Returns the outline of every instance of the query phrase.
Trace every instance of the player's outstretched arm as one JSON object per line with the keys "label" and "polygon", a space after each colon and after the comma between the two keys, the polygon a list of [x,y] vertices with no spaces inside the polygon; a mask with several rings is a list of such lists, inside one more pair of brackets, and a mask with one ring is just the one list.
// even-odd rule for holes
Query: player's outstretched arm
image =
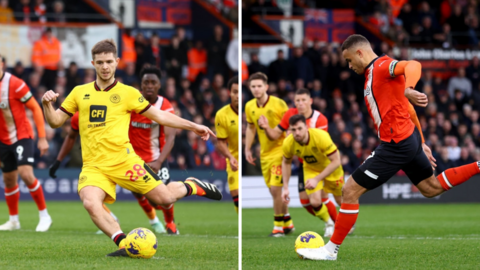
{"label": "player's outstretched arm", "polygon": [[276,140],[282,135],[283,131],[277,126],[276,127],[272,129],[269,125],[269,122],[267,118],[263,115],[261,115],[259,119],[259,126],[264,129],[267,136],[270,140]]}
{"label": "player's outstretched arm", "polygon": [[78,136],[79,132],[73,129],[70,129],[70,130],[66,137],[58,154],[57,158],[54,163],[50,166],[49,171],[49,175],[54,178],[56,178],[56,172],[58,169],[62,160],[66,157],[73,147]]}
{"label": "player's outstretched arm", "polygon": [[217,148],[221,154],[228,158],[230,164],[233,171],[237,171],[238,169],[238,162],[235,158],[230,152],[228,148],[227,141],[226,139],[219,139],[221,138],[217,139]]}
{"label": "player's outstretched arm", "polygon": [[292,158],[287,159],[284,155],[283,157],[282,164],[282,176],[283,182],[282,197],[284,204],[288,204],[290,200],[289,195],[289,191],[288,186],[291,175],[291,168]]}
{"label": "player's outstretched arm", "polygon": [[45,118],[50,127],[54,128],[58,128],[62,126],[69,117],[70,116],[58,109],[56,111],[53,107],[52,102],[55,102],[59,94],[55,93],[51,90],[49,90],[43,95],[42,99],[42,103],[44,110]]}
{"label": "player's outstretched arm", "polygon": [[251,123],[247,123],[246,134],[245,133],[246,138],[245,143],[245,155],[247,162],[255,166],[255,161],[256,159],[252,157],[251,149],[256,133],[256,129],[255,125]]}
{"label": "player's outstretched arm", "polygon": [[211,135],[215,137],[215,134],[207,126],[199,125],[168,112],[163,111],[151,106],[148,110],[143,113],[144,116],[160,124],[161,125],[176,128],[193,131],[198,135],[204,140],[208,140]]}
{"label": "player's outstretched arm", "polygon": [[325,168],[322,172],[313,178],[309,179],[307,179],[305,186],[306,189],[314,189],[320,181],[324,179],[329,175],[335,171],[341,164],[339,151],[337,150],[329,155],[328,154],[328,158],[329,158],[331,162]]}

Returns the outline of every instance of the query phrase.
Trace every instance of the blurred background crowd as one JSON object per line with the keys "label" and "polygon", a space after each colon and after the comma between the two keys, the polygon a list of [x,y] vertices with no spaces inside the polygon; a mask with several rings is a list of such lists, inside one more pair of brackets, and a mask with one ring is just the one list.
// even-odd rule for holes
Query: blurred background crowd
{"label": "blurred background crowd", "polygon": [[[227,81],[236,74],[238,64],[236,36],[225,25],[213,24],[203,30],[205,38],[192,39],[197,34],[187,27],[178,26],[173,29],[174,33],[168,38],[161,38],[157,31],[145,31],[135,28],[125,28],[120,30],[118,43],[121,61],[116,73],[116,79],[123,83],[140,89],[139,71],[148,64],[159,67],[162,73],[160,94],[171,102],[177,115],[200,124],[204,124],[214,129],[214,118],[217,110],[230,102]],[[74,57],[62,57],[62,46],[57,37],[56,25],[48,22],[62,23],[78,22],[73,14],[88,12],[77,8],[86,6],[59,1],[28,0],[12,1],[0,0],[0,22],[42,23],[47,22],[41,38],[32,45],[32,67],[27,67],[19,60],[7,70],[26,82],[37,101],[41,104],[41,98],[46,91],[51,89],[60,94],[56,107],[58,107],[75,86],[95,81],[95,69],[91,68],[80,68]],[[171,168],[184,169],[215,169],[222,170],[226,169],[225,158],[215,148],[216,140],[210,140],[205,142],[192,132],[177,130],[174,149],[168,159]],[[40,157],[38,149],[35,155],[35,168],[46,168],[53,163],[70,128],[68,121],[61,129],[52,129],[46,124],[46,132],[50,147],[47,155]],[[237,1],[215,1],[202,1],[221,19],[236,20]],[[71,153],[62,163],[63,167],[82,167],[80,142],[78,139]],[[28,115],[33,126],[32,114],[27,110]]]}
{"label": "blurred background crowd", "polygon": [[[269,94],[282,98],[290,107],[294,106],[293,100],[295,91],[301,88],[309,89],[313,99],[313,107],[325,115],[329,121],[328,131],[342,154],[342,165],[347,174],[352,173],[370,154],[379,143],[373,122],[369,115],[363,100],[363,88],[365,77],[357,74],[350,70],[340,51],[341,42],[328,42],[304,38],[299,46],[292,46],[277,50],[275,58],[267,63],[261,63],[257,50],[253,49],[243,55],[250,60],[244,65],[248,67],[248,74],[244,73],[243,79],[256,72],[264,72],[269,78]],[[480,160],[480,61],[476,56],[471,60],[465,61],[466,67],[461,66],[454,72],[437,72],[425,68],[416,89],[428,95],[429,103],[427,108],[416,108],[426,142],[431,148],[438,165],[437,172],[453,167]],[[457,1],[359,0],[354,3],[356,13],[370,24],[378,26],[385,38],[373,41],[372,46],[378,55],[386,54],[398,60],[410,60],[408,48],[403,46],[413,42],[426,43],[435,43],[439,46],[467,45],[471,48],[478,45],[478,41],[471,43],[477,32],[468,30],[472,23],[477,23],[478,6],[476,1]],[[276,6],[274,1],[257,0],[250,7],[250,13],[258,13],[258,6],[271,4],[267,11]],[[244,175],[257,175],[261,173],[259,166],[253,167],[244,160]],[[446,36],[438,33],[448,25],[458,33],[459,37]],[[243,91],[243,105],[253,97],[244,80]],[[416,40],[411,28],[420,28],[418,35],[421,40]],[[258,158],[260,151],[258,143],[254,148]],[[245,114],[243,114],[243,132],[246,127]],[[385,16],[385,23],[376,23]],[[397,43],[387,42],[389,36]],[[321,3],[322,7],[336,5]],[[309,1],[294,1],[296,4]],[[429,23],[434,30],[428,30]],[[246,28],[247,32],[255,30]],[[318,5],[318,1],[311,6]]]}

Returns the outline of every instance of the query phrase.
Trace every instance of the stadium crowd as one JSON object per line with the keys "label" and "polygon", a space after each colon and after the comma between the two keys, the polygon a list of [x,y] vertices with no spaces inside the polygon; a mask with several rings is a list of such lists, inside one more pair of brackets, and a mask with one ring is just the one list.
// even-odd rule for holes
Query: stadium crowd
{"label": "stadium crowd", "polygon": [[[329,132],[333,140],[341,151],[343,167],[347,174],[351,173],[368,157],[379,142],[373,123],[364,105],[363,94],[364,76],[360,76],[350,70],[339,49],[331,44],[316,42],[311,46],[305,41],[302,46],[292,49],[290,58],[286,56],[286,52],[278,50],[276,59],[267,66],[261,64],[256,53],[250,55],[251,62],[248,66],[248,73],[263,72],[269,76],[269,94],[283,98],[290,107],[294,106],[293,100],[295,91],[301,88],[309,88],[313,101],[313,107],[325,115],[329,121]],[[475,57],[467,68],[460,68],[457,75],[447,79],[433,75],[431,71],[425,71],[416,89],[428,95],[429,104],[426,109],[417,107],[417,114],[420,121],[427,145],[431,147],[437,162],[437,173],[449,168],[480,160],[480,60]],[[243,173],[247,175],[261,174],[259,168],[254,168],[244,160]],[[243,81],[243,104],[253,98],[247,86],[247,81]],[[385,53],[393,57],[391,48],[384,47]],[[245,114],[243,114],[242,131],[246,128]],[[259,157],[259,145],[257,144],[254,152]],[[409,56],[404,50],[400,59]],[[378,45],[377,52],[382,53],[382,45]]]}
{"label": "stadium crowd", "polygon": [[[212,37],[206,42],[199,40],[193,41],[188,39],[184,28],[177,28],[176,33],[169,42],[160,42],[159,37],[154,34],[150,37],[144,36],[141,32],[131,35],[133,31],[124,31],[122,35],[122,59],[115,77],[121,82],[139,89],[141,79],[138,75],[144,65],[153,65],[159,67],[162,72],[162,86],[159,94],[164,96],[171,102],[176,114],[189,120],[209,126],[214,130],[214,119],[216,111],[230,102],[226,84],[234,72],[230,69],[226,58],[229,45],[229,36],[219,25],[212,27]],[[32,58],[33,68],[26,68],[22,62],[18,62],[12,67],[8,69],[12,74],[24,80],[30,88],[37,101],[41,104],[41,98],[47,90],[52,89],[61,95],[56,103],[57,108],[76,85],[92,82],[95,78],[95,69],[80,69],[76,62],[64,63],[60,57],[60,46],[53,46],[59,43],[51,29],[47,28],[42,38],[33,45]],[[224,157],[215,150],[215,140],[203,141],[192,132],[177,130],[175,145],[171,154],[168,158],[171,168],[186,169],[213,169],[224,170],[226,166]],[[35,168],[46,168],[54,162],[71,125],[67,122],[62,129],[52,129],[46,124],[46,132],[50,147],[47,155],[40,157],[38,149],[35,155]],[[80,167],[82,163],[80,145],[78,141],[69,156],[62,162],[62,166],[73,167]],[[44,45],[50,46],[50,50],[41,50],[37,48]],[[31,112],[27,110],[32,126],[33,122]]]}

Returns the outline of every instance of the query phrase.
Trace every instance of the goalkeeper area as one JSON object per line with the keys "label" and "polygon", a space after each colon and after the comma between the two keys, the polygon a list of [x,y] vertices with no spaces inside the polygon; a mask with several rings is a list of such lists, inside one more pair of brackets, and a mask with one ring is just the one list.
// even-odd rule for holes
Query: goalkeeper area
{"label": "goalkeeper area", "polygon": [[[19,206],[21,230],[0,232],[1,243],[0,262],[0,269],[153,269],[197,269],[201,268],[216,269],[238,269],[238,227],[237,214],[233,209],[231,202],[219,203],[195,202],[179,202],[175,204],[175,221],[181,234],[177,235],[156,234],[158,241],[158,249],[153,258],[148,260],[140,259],[135,260],[127,258],[109,258],[104,256],[117,248],[104,234],[96,235],[97,229],[84,209],[81,202],[71,202],[49,201],[48,205],[53,221],[52,226],[48,232],[40,233],[35,231],[35,227],[38,222],[38,211],[34,202],[21,202]],[[137,227],[150,228],[148,220],[144,213],[137,203],[133,202],[117,202],[109,207],[118,218],[124,231],[128,232]],[[0,213],[9,213],[6,204],[0,204]],[[160,219],[163,215],[160,210],[157,214]]]}
{"label": "goalkeeper area", "polygon": [[398,205],[361,205],[359,215],[354,233],[346,238],[340,249],[337,261],[304,261],[298,258],[295,252],[294,245],[296,237],[304,231],[315,231],[323,236],[324,223],[310,215],[303,208],[293,208],[289,210],[295,225],[296,231],[290,235],[280,238],[268,237],[266,233],[271,229],[271,220],[264,217],[272,215],[271,209],[243,209],[242,246],[242,255],[243,269],[375,269],[478,269],[480,262],[480,235],[479,231],[480,215],[478,202],[469,204],[420,204]]}

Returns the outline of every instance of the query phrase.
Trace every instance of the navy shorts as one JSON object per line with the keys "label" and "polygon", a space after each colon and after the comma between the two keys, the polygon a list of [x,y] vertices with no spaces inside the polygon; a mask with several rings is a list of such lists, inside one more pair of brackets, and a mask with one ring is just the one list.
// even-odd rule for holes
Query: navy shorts
{"label": "navy shorts", "polygon": [[304,163],[300,162],[298,176],[298,192],[300,193],[304,191],[305,191],[304,179],[303,164]]}
{"label": "navy shorts", "polygon": [[161,165],[161,167],[158,172],[158,174],[157,174],[165,185],[167,185],[170,181],[171,180],[170,171],[169,165],[167,160],[165,160]]}
{"label": "navy shorts", "polygon": [[23,165],[28,165],[33,166],[34,162],[34,143],[33,139],[23,139],[18,141],[11,145],[7,145],[0,142],[0,160],[2,164],[1,169],[4,172],[11,172],[17,170],[17,167]]}
{"label": "navy shorts", "polygon": [[393,142],[387,143],[382,141],[381,143],[364,162],[364,163],[357,168],[352,175],[353,179],[361,186],[369,190],[375,189],[386,182],[400,170],[404,171],[414,185],[418,185],[422,181],[433,175],[433,171],[431,165],[423,150],[422,146],[421,137],[416,127],[412,135],[398,143]]}

